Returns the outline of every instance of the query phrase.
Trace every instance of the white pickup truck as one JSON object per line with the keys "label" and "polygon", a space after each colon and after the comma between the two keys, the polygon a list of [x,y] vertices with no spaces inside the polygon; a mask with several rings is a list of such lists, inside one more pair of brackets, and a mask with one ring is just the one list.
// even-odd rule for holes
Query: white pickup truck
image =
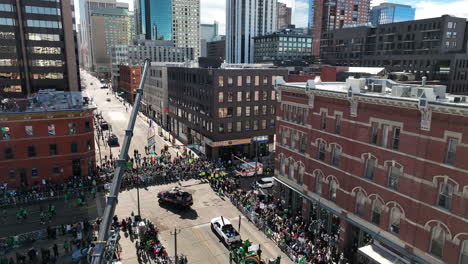
{"label": "white pickup truck", "polygon": [[241,239],[240,235],[231,224],[229,220],[221,216],[220,217],[216,217],[211,220],[211,227],[212,229],[222,240],[224,242],[228,245],[230,245],[241,241]]}

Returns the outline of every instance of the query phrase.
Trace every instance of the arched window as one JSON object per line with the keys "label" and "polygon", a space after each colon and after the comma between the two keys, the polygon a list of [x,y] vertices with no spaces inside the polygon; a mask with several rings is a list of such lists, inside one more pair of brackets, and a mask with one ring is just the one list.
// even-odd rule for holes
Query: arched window
{"label": "arched window", "polygon": [[365,168],[364,177],[370,180],[372,180],[374,176],[374,172],[376,165],[375,160],[371,158],[367,158],[365,162]]}
{"label": "arched window", "polygon": [[295,163],[291,162],[289,162],[289,173],[288,178],[290,179],[294,179],[294,171]]}
{"label": "arched window", "polygon": [[443,229],[439,226],[436,226],[432,228],[430,244],[429,252],[433,255],[437,257],[442,258],[445,241],[445,233]]}
{"label": "arched window", "polygon": [[399,233],[401,217],[401,212],[399,208],[395,207],[394,206],[391,210],[390,214],[389,229],[391,233],[397,234]]}
{"label": "arched window", "polygon": [[468,240],[465,240],[462,244],[460,251],[460,259],[459,264],[464,264],[468,263]]}
{"label": "arched window", "polygon": [[441,182],[439,185],[439,189],[437,205],[445,209],[450,210],[451,208],[452,198],[454,190],[454,185],[448,182]]}
{"label": "arched window", "polygon": [[284,175],[286,174],[285,171],[286,166],[288,162],[288,158],[287,160],[283,155],[281,165],[281,174]]}
{"label": "arched window", "polygon": [[331,180],[329,187],[329,200],[333,202],[336,202],[336,200],[337,184],[335,180]]}
{"label": "arched window", "polygon": [[382,207],[383,207],[382,203],[379,199],[375,199],[373,202],[371,220],[371,222],[377,225],[380,225],[380,219],[382,212]]}
{"label": "arched window", "polygon": [[402,171],[398,168],[394,166],[390,166],[388,170],[388,187],[397,190],[398,186],[399,179],[402,173]]}
{"label": "arched window", "polygon": [[357,196],[356,197],[356,213],[357,215],[362,217],[364,214],[366,198],[363,192],[358,192]]}
{"label": "arched window", "polygon": [[299,166],[298,175],[298,181],[297,179],[298,184],[302,184],[303,183],[303,179],[305,171],[305,167],[302,165]]}
{"label": "arched window", "polygon": [[320,195],[321,193],[322,195],[322,175],[320,173],[316,173],[316,193]]}

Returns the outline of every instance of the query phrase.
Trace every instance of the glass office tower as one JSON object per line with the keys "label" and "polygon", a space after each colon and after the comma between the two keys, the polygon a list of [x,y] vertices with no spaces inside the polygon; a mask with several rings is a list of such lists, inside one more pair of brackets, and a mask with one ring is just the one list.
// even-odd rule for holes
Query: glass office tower
{"label": "glass office tower", "polygon": [[371,19],[371,23],[374,25],[385,24],[397,22],[407,21],[414,20],[415,16],[415,8],[410,7],[412,6],[390,3],[383,3],[378,6],[373,7],[370,13]]}
{"label": "glass office tower", "polygon": [[[295,25],[296,30],[297,29],[301,29],[302,30],[304,34],[308,34],[313,24],[313,4],[314,0],[293,0],[291,5],[292,9],[292,19],[291,24]],[[285,1],[286,3],[289,1]]]}
{"label": "glass office tower", "polygon": [[158,39],[163,40],[172,40],[172,0],[135,0],[135,23],[137,32],[137,36],[141,34],[145,35],[145,39],[152,40]]}

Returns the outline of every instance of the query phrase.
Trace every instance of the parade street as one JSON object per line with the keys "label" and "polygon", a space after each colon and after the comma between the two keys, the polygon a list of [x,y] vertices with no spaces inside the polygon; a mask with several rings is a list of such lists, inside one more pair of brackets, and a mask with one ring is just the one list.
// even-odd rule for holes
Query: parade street
{"label": "parade street", "polygon": [[[234,227],[238,229],[240,213],[227,197],[221,197],[216,194],[207,183],[202,183],[198,180],[191,180],[176,184],[153,186],[146,189],[140,189],[141,216],[147,218],[160,229],[160,240],[167,249],[170,256],[174,256],[174,235],[174,228],[178,228],[177,242],[178,254],[186,255],[190,264],[229,264],[229,252],[227,248],[213,232],[210,227],[210,220],[215,217],[222,216],[230,220]],[[290,259],[269,239],[245,218],[242,215],[240,233],[243,240],[249,240],[255,244],[261,244],[262,252],[262,258],[275,258],[280,254],[282,258],[281,263],[293,263]],[[188,209],[181,209],[168,205],[159,206],[156,196],[159,191],[170,189],[174,186],[178,186],[193,194],[194,204]],[[131,212],[137,213],[137,193],[135,189],[120,193],[118,206],[115,213],[121,218],[130,216]],[[123,249],[122,258],[123,263],[138,263],[134,245],[128,238],[122,237],[120,241]]]}

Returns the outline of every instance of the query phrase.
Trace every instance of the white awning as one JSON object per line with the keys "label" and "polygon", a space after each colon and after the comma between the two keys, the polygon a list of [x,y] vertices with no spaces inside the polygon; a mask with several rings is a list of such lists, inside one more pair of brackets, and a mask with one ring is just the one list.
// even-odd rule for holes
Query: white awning
{"label": "white awning", "polygon": [[358,249],[358,251],[360,254],[365,256],[372,260],[374,263],[383,264],[410,264],[410,262],[397,255],[381,246],[376,244],[372,244],[370,245],[364,246]]}

